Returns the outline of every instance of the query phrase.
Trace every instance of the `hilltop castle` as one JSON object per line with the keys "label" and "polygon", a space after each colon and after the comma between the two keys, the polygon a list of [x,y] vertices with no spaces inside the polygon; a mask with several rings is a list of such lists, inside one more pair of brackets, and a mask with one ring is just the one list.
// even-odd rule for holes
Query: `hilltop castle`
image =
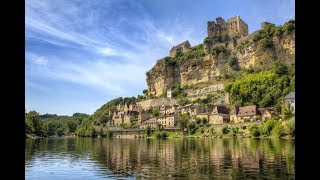
{"label": "hilltop castle", "polygon": [[211,37],[216,38],[220,42],[224,42],[229,40],[232,39],[230,38],[247,36],[248,34],[248,25],[244,21],[240,19],[240,16],[234,16],[236,17],[229,18],[226,23],[223,18],[219,17],[216,18],[216,22],[214,21],[208,21],[207,24],[207,29],[208,37]]}

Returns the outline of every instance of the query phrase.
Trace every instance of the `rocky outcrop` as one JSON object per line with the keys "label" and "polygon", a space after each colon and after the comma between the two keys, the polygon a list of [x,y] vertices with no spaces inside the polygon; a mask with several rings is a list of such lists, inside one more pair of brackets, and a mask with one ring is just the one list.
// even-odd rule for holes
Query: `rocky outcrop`
{"label": "rocky outcrop", "polygon": [[[263,66],[271,64],[278,60],[284,61],[289,64],[295,62],[295,34],[281,37],[272,37],[272,47],[262,49],[259,44],[253,41],[253,36],[256,32],[240,39],[234,40],[234,39],[228,42],[211,45],[209,42],[202,45],[202,49],[203,53],[199,56],[192,56],[179,63],[174,59],[170,59],[170,57],[159,59],[154,67],[146,73],[147,77],[148,92],[150,96],[159,97],[176,84],[183,86],[186,86],[199,83],[214,82],[224,75],[242,68],[246,68]],[[235,63],[232,64],[228,61],[232,58],[236,59]],[[213,48],[215,52],[211,52]]]}

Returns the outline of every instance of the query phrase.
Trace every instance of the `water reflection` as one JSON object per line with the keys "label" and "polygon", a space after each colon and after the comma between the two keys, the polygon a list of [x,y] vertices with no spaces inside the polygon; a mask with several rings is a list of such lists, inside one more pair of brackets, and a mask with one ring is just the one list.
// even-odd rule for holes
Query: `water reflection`
{"label": "water reflection", "polygon": [[229,179],[234,178],[257,178],[278,179],[276,178],[294,179],[295,167],[295,152],[294,141],[290,140],[268,139],[171,139],[163,140],[141,139],[94,139],[88,138],[60,139],[47,139],[27,140],[25,152],[26,162],[26,178],[30,179],[42,176],[44,177],[57,179],[77,179],[84,176],[89,179],[98,178],[120,178],[153,179],[165,178],[178,179],[200,179],[225,178]]}

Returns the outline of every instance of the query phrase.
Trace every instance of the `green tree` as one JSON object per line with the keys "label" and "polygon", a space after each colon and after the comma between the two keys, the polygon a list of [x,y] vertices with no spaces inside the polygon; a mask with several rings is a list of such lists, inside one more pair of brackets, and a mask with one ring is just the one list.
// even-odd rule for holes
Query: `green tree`
{"label": "green tree", "polygon": [[145,130],[145,134],[148,136],[152,135],[151,134],[151,127],[148,125],[147,125]]}
{"label": "green tree", "polygon": [[151,112],[151,115],[154,117],[159,117],[160,116],[160,112],[158,108],[153,108]]}

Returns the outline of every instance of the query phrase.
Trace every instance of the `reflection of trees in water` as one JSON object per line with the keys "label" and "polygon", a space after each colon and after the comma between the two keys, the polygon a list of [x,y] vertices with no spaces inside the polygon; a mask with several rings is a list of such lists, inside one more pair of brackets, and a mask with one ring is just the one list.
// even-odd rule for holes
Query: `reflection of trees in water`
{"label": "reflection of trees in water", "polygon": [[169,177],[173,178],[177,177],[181,178],[196,179],[224,177],[261,178],[275,178],[279,177],[286,178],[290,174],[294,174],[295,169],[294,162],[294,143],[290,140],[268,139],[252,139],[248,138],[240,139],[168,139],[164,140],[142,139],[108,139],[77,138],[73,139],[49,139],[33,140],[26,142],[26,161],[30,161],[37,151],[60,155],[63,151],[72,160],[78,161],[84,157],[89,157],[98,163],[102,173],[109,173],[104,169],[109,169],[118,174],[122,174],[126,176],[134,176],[138,178],[160,178]]}

